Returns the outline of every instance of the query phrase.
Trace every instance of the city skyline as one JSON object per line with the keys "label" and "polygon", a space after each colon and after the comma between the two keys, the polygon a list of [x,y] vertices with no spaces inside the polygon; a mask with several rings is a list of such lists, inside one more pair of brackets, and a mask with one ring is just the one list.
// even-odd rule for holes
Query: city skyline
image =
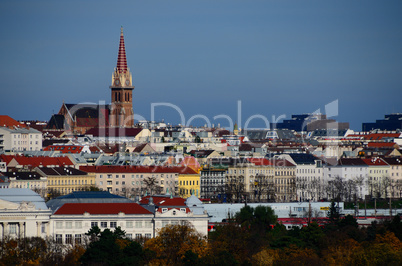
{"label": "city skyline", "polygon": [[[1,39],[0,65],[2,94],[1,113],[19,120],[47,120],[60,109],[61,103],[110,102],[110,87],[118,51],[120,26],[124,27],[128,66],[133,74],[133,113],[151,120],[152,104],[167,103],[179,107],[187,119],[199,115],[205,116],[216,125],[226,126],[225,120],[213,119],[219,115],[226,115],[237,121],[240,101],[242,122],[255,115],[265,116],[272,122],[272,116],[289,119],[292,114],[311,113],[319,109],[324,113],[327,105],[337,101],[337,115],[333,118],[341,122],[350,122],[351,129],[360,130],[362,123],[381,119],[388,113],[401,112],[399,101],[401,94],[402,40],[402,19],[399,15],[402,5],[399,1],[352,3],[345,1],[332,2],[264,1],[247,2],[241,1],[205,1],[201,2],[175,1],[134,2],[121,0],[112,5],[105,1],[56,3],[45,1],[8,1],[0,3]],[[178,111],[165,107],[158,108],[154,118],[175,124],[180,122]],[[261,127],[261,121],[257,120],[249,127]],[[193,119],[194,124],[205,124],[202,119]]]}

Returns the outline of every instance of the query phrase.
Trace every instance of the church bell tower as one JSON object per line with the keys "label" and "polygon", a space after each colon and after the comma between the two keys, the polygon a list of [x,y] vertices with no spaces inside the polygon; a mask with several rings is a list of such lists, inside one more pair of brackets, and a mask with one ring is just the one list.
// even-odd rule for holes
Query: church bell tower
{"label": "church bell tower", "polygon": [[111,127],[134,127],[134,115],[132,103],[132,92],[134,89],[132,82],[132,75],[127,65],[124,38],[123,31],[123,27],[121,27],[119,50],[118,54],[117,65],[113,72],[112,79],[112,83],[110,87],[111,91],[111,101],[110,124]]}

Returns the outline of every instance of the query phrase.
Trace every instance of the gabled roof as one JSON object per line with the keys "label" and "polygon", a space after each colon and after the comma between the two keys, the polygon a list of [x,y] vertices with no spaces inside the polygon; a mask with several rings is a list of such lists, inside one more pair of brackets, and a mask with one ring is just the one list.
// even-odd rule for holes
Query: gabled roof
{"label": "gabled roof", "polygon": [[197,160],[197,159],[191,156],[186,156],[182,162],[180,162],[180,165],[186,168],[189,168],[195,172],[196,173],[191,173],[191,171],[187,171],[186,174],[195,174],[199,171],[200,167],[200,165]]}
{"label": "gabled roof", "polygon": [[292,153],[288,155],[293,159],[293,161],[297,164],[315,164],[315,161],[320,159],[311,154],[301,153]]}
{"label": "gabled roof", "polygon": [[[65,119],[64,115],[58,114],[53,114],[50,119],[45,128],[49,130],[50,129],[60,130],[64,130],[69,129],[67,124],[65,124]],[[64,127],[67,126],[67,128]]]}
{"label": "gabled roof", "polygon": [[16,127],[22,128],[26,128],[28,127],[24,124],[20,123],[12,118],[6,115],[0,115],[0,127],[5,127],[12,128]]}
{"label": "gabled roof", "polygon": [[117,215],[121,212],[126,214],[152,214],[152,213],[136,203],[66,203],[60,207],[53,215],[81,215],[87,212],[92,215],[96,215],[113,214]]}

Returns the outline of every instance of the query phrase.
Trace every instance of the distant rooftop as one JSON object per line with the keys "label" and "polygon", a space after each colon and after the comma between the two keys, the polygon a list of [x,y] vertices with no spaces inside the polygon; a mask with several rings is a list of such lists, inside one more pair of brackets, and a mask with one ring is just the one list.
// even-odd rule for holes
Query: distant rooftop
{"label": "distant rooftop", "polygon": [[112,194],[106,191],[89,191],[91,192],[83,191],[78,191],[65,195],[61,196],[55,199],[52,199],[45,204],[54,212],[64,205],[66,203],[127,203],[134,202],[124,197]]}
{"label": "distant rooftop", "polygon": [[35,206],[37,210],[47,210],[48,208],[46,205],[44,200],[40,195],[33,191],[29,189],[25,188],[8,188],[6,189],[0,189],[0,199],[7,201],[8,201],[19,204],[24,201],[25,202],[32,202]]}

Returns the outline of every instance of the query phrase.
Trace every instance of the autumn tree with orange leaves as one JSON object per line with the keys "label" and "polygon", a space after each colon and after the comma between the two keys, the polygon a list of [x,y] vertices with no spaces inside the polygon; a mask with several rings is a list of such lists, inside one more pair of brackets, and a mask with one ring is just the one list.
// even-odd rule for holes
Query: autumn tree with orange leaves
{"label": "autumn tree with orange leaves", "polygon": [[155,258],[149,263],[153,265],[180,265],[186,256],[186,252],[190,251],[198,257],[202,257],[206,253],[207,247],[207,239],[199,233],[189,224],[184,225],[168,225],[159,230],[157,236],[154,238],[147,240],[144,245],[144,249],[148,249],[154,252]]}

